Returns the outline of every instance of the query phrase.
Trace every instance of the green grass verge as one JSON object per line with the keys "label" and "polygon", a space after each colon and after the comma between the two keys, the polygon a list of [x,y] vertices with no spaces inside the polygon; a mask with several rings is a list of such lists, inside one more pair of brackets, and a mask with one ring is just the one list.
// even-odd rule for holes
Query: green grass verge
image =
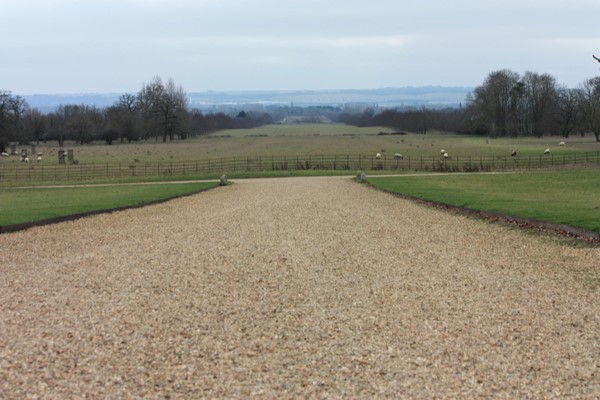
{"label": "green grass verge", "polygon": [[218,182],[202,183],[170,184],[85,187],[53,188],[17,189],[0,189],[0,226],[25,223],[93,211],[140,205],[200,191],[217,186]]}
{"label": "green grass verge", "polygon": [[600,170],[569,170],[549,172],[516,173],[498,174],[470,174],[430,176],[415,176],[380,178],[369,178],[369,182],[376,187],[384,190],[471,209],[500,213],[507,215],[583,228],[591,231],[600,232]]}

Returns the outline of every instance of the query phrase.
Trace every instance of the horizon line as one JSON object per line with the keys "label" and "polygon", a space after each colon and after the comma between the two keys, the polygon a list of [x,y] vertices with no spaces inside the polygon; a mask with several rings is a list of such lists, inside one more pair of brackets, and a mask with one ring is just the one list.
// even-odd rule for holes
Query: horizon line
{"label": "horizon line", "polygon": [[[450,85],[452,86],[442,85],[435,85],[410,85],[400,86],[378,87],[367,88],[319,89],[222,89],[208,89],[197,91],[185,91],[186,93],[191,94],[230,93],[299,93],[322,92],[338,92],[361,91],[396,90],[402,89],[431,88],[460,89],[472,89],[476,86]],[[117,95],[136,92],[122,91],[115,91],[101,92],[97,91],[79,92],[44,92],[22,93],[10,91],[14,94],[22,96],[64,95]]]}

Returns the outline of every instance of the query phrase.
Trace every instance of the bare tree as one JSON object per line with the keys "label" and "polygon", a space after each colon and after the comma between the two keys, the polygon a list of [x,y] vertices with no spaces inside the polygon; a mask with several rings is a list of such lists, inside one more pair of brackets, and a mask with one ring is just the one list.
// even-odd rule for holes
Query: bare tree
{"label": "bare tree", "polygon": [[23,117],[29,107],[26,101],[21,96],[13,96],[10,91],[0,90],[0,150],[4,152],[11,141],[19,141],[23,142],[27,140],[23,134]]}
{"label": "bare tree", "polygon": [[187,96],[181,85],[175,85],[173,79],[169,79],[166,86],[162,104],[161,111],[163,130],[163,141],[166,141],[167,135],[172,142],[176,134],[184,134],[187,115],[187,111],[188,103]]}
{"label": "bare tree", "polygon": [[37,108],[33,108],[25,112],[24,119],[24,127],[25,133],[29,140],[32,140],[39,144],[40,140],[42,140],[44,135],[46,131],[47,123],[47,119]]}
{"label": "bare tree", "polygon": [[522,80],[526,91],[527,107],[527,116],[528,134],[540,136],[550,131],[556,104],[556,82],[555,78],[548,74],[539,74],[532,72],[526,72]]}
{"label": "bare tree", "polygon": [[488,131],[491,136],[506,136],[509,132],[511,125],[511,111],[513,90],[519,81],[519,75],[509,70],[501,70],[490,73],[482,85],[477,87],[474,92],[467,99],[472,121],[484,121],[488,126]]}
{"label": "bare tree", "polygon": [[110,145],[114,139],[120,138],[122,144],[126,139],[130,142],[139,140],[139,123],[140,121],[138,109],[138,104],[136,96],[132,94],[122,94],[117,100],[114,105],[107,108],[104,112],[107,126],[103,136],[105,141]]}
{"label": "bare tree", "polygon": [[587,129],[593,133],[597,142],[600,142],[600,77],[596,77],[584,81],[579,90],[579,105],[582,116],[582,121],[586,129]]}
{"label": "bare tree", "polygon": [[160,109],[162,100],[164,93],[164,87],[162,80],[159,76],[155,76],[151,82],[144,84],[137,96],[137,107],[140,111],[142,119],[142,127],[145,133],[143,137],[147,138],[154,136],[157,142],[160,131],[158,125],[160,117]]}
{"label": "bare tree", "polygon": [[167,138],[173,140],[175,135],[183,131],[187,114],[187,95],[181,86],[177,86],[172,79],[168,80],[166,85],[163,84],[162,80],[159,76],[155,76],[151,82],[143,86],[137,97],[137,103],[144,117],[146,124],[146,130],[150,132],[158,140],[159,135],[162,134],[163,142],[167,142]]}
{"label": "bare tree", "polygon": [[560,87],[557,91],[556,123],[558,124],[558,129],[561,135],[566,138],[573,132],[579,123],[580,115],[578,105],[578,91],[575,89],[571,89],[564,87]]}

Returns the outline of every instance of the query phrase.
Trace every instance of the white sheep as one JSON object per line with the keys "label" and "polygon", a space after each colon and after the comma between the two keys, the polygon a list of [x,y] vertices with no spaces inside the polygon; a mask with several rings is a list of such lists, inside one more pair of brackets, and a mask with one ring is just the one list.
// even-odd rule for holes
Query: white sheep
{"label": "white sheep", "polygon": [[40,155],[37,156],[37,161],[40,162],[42,161],[42,156]]}
{"label": "white sheep", "polygon": [[40,157],[44,154],[42,152],[38,152],[37,155],[39,157]]}
{"label": "white sheep", "polygon": [[544,155],[550,154],[550,149],[547,148],[546,150],[545,148]]}
{"label": "white sheep", "polygon": [[403,155],[399,153],[395,153],[394,158],[395,159],[403,159]]}
{"label": "white sheep", "polygon": [[1,155],[3,157],[9,157],[9,154],[5,152],[2,152]]}
{"label": "white sheep", "polygon": [[379,153],[378,152],[375,156],[376,159],[380,159],[381,158],[381,154]]}
{"label": "white sheep", "polygon": [[448,153],[446,152],[444,152],[443,155],[444,159],[448,159],[449,157]]}
{"label": "white sheep", "polygon": [[564,146],[565,144],[565,142],[563,141],[559,143],[559,146]]}
{"label": "white sheep", "polygon": [[447,152],[443,149],[441,149],[441,152],[440,152],[442,156]]}
{"label": "white sheep", "polygon": [[25,157],[23,161],[27,163],[29,162],[29,158],[27,157]]}

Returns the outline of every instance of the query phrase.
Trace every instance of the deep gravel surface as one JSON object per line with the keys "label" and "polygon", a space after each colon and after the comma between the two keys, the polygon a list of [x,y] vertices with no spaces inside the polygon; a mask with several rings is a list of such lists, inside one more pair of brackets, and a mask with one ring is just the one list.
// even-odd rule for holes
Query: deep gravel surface
{"label": "deep gravel surface", "polygon": [[598,398],[600,394],[600,249],[570,245],[555,238],[536,235],[421,206],[352,182],[349,178],[290,178],[247,181],[155,206],[92,217],[0,236],[0,398],[142,397],[147,398],[322,398],[449,398]]}

